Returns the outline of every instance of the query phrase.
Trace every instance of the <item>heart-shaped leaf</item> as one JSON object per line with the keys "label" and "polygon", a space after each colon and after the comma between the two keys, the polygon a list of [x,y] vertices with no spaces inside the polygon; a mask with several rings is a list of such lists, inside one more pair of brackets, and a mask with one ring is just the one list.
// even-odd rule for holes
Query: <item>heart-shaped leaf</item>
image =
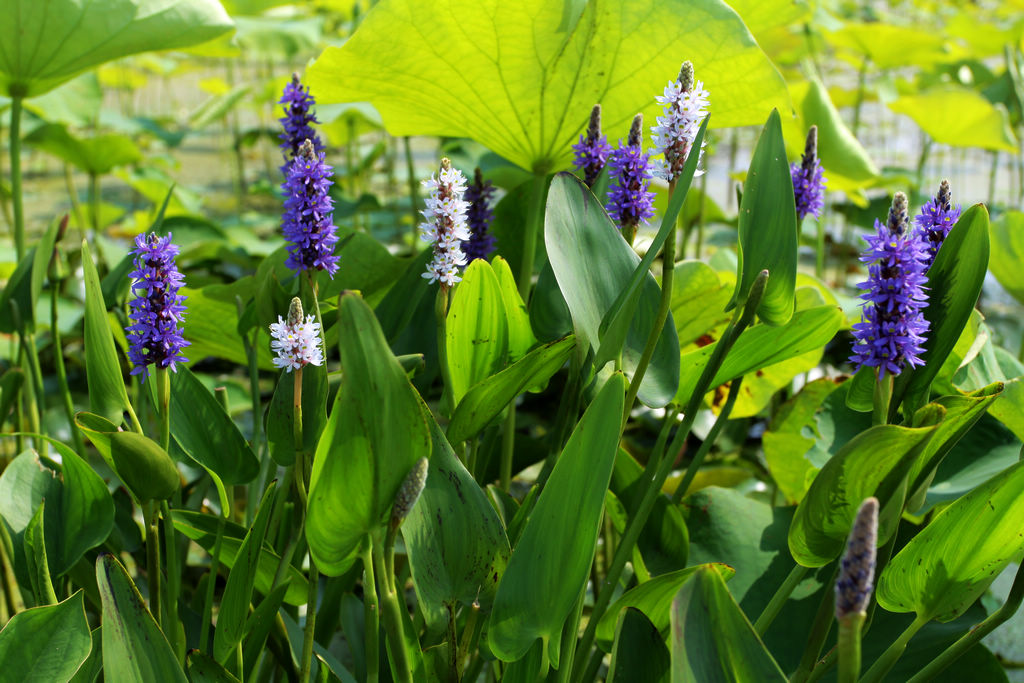
{"label": "heart-shaped leaf", "polygon": [[25,683],[52,683],[56,681],[70,681],[89,656],[93,644],[84,608],[84,592],[80,590],[59,604],[27,609],[13,616],[0,633],[0,673],[0,679]]}

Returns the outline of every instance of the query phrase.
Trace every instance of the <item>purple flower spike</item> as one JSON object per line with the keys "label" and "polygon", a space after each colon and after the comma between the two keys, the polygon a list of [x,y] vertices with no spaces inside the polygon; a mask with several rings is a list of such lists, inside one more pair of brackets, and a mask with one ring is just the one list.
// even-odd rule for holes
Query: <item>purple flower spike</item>
{"label": "purple flower spike", "polygon": [[332,167],[325,164],[324,152],[315,152],[313,143],[306,139],[302,144],[296,157],[288,166],[287,179],[282,185],[286,198],[284,204],[285,210],[282,221],[283,234],[288,243],[289,255],[285,264],[294,271],[325,270],[332,277],[337,270],[339,257],[333,253],[337,239],[333,222],[333,201],[327,194],[332,183],[331,176]]}
{"label": "purple flower spike", "polygon": [[131,288],[135,297],[130,303],[130,318],[134,323],[125,329],[130,346],[128,356],[133,366],[131,375],[142,374],[144,382],[149,373],[149,366],[155,364],[158,368],[176,370],[175,364],[188,361],[179,352],[190,343],[183,339],[180,326],[183,322],[185,296],[178,293],[184,282],[182,274],[177,270],[175,259],[180,249],[171,242],[171,235],[162,238],[154,233],[138,235],[135,241],[133,265],[135,269],[129,274],[134,280]]}
{"label": "purple flower spike", "polygon": [[865,366],[877,368],[880,377],[887,372],[897,376],[907,366],[923,365],[920,355],[923,351],[924,335],[930,327],[922,312],[928,300],[924,289],[926,248],[918,235],[907,230],[907,197],[899,191],[894,198],[887,224],[875,221],[876,235],[865,237],[868,245],[860,260],[869,264],[869,279],[857,286],[864,291],[860,298],[864,300],[861,322],[853,326],[855,341],[850,361],[858,368]]}
{"label": "purple flower spike", "polygon": [[877,532],[879,504],[876,498],[870,497],[861,504],[848,537],[847,548],[841,560],[839,575],[835,587],[835,608],[836,618],[840,620],[852,614],[865,615],[873,589],[876,559]]}
{"label": "purple flower spike", "polygon": [[606,139],[601,133],[601,104],[595,104],[592,110],[589,124],[586,135],[580,134],[579,142],[571,147],[576,153],[574,165],[580,171],[584,172],[584,180],[588,187],[592,187],[606,164],[611,148]]}
{"label": "purple flower spike", "polygon": [[919,215],[915,217],[915,222],[920,233],[920,237],[926,244],[927,256],[925,262],[926,270],[931,266],[942,243],[959,218],[962,212],[961,206],[952,204],[951,192],[947,179],[940,182],[940,189],[934,199],[923,206]]}
{"label": "purple flower spike", "polygon": [[469,262],[475,259],[486,259],[495,249],[495,236],[489,233],[489,228],[494,216],[493,211],[490,206],[490,202],[496,190],[490,180],[484,181],[481,170],[476,167],[473,182],[467,187],[464,198],[469,205],[466,217],[470,232],[470,238],[462,243],[462,248]]}
{"label": "purple flower spike", "polygon": [[807,137],[805,151],[799,164],[795,162],[791,164],[791,174],[794,191],[798,220],[802,221],[808,215],[813,215],[816,219],[820,219],[824,204],[824,187],[827,181],[822,174],[822,168],[817,155],[817,126],[811,126]]}
{"label": "purple flower spike", "polygon": [[648,190],[652,175],[649,165],[649,155],[642,152],[641,144],[642,114],[637,114],[633,121],[627,144],[621,145],[611,153],[608,161],[611,179],[607,195],[608,199],[605,207],[609,214],[618,224],[630,243],[640,222],[646,223],[654,214],[653,204],[654,192]]}
{"label": "purple flower spike", "polygon": [[[657,117],[657,125],[652,128],[652,136],[654,147],[664,158],[656,162],[655,175],[671,183],[680,176],[702,122],[707,115],[709,92],[703,89],[702,81],[694,81],[693,63],[686,61],[682,66],[677,80],[668,83],[661,96],[656,96],[656,101],[664,107],[664,115]],[[699,151],[700,157],[704,155],[705,139]],[[694,176],[703,175],[703,170],[697,169]]]}
{"label": "purple flower spike", "polygon": [[311,141],[315,152],[319,153],[322,149],[322,143],[310,125],[318,122],[314,113],[309,110],[315,103],[308,89],[303,87],[297,74],[293,74],[291,82],[286,85],[281,99],[278,103],[284,105],[285,116],[279,119],[285,131],[278,135],[282,141],[280,145],[286,161],[285,165],[281,167],[282,173],[287,175],[288,163],[297,155],[302,144],[307,139]]}

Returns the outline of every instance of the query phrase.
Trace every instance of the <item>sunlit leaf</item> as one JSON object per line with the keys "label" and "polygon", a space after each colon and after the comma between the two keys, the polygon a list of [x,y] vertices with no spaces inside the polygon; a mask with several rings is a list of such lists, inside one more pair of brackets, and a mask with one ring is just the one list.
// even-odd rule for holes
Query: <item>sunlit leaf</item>
{"label": "sunlit leaf", "polygon": [[1017,153],[1017,141],[1010,127],[1006,110],[995,106],[982,96],[969,88],[951,87],[903,96],[887,105],[892,111],[906,115],[912,119],[936,142],[957,147],[979,147],[984,149]]}

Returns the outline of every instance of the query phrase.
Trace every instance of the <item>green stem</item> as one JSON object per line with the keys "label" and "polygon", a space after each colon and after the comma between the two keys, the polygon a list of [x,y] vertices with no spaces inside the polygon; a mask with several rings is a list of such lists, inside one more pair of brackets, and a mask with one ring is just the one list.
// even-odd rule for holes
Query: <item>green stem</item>
{"label": "green stem", "polygon": [[919,630],[928,623],[928,619],[917,616],[907,628],[873,664],[861,679],[862,683],[876,683],[882,680],[895,664],[905,650],[908,643]]}
{"label": "green stem", "polygon": [[383,554],[383,549],[380,543],[375,540],[373,544],[373,561],[381,589],[380,594],[383,604],[384,629],[389,642],[393,673],[401,683],[412,683],[413,680],[407,654],[403,631],[403,621],[394,586],[394,577],[386,575]]}
{"label": "green stem", "polygon": [[142,504],[143,515],[146,532],[145,540],[147,556],[147,575],[149,586],[150,610],[157,623],[161,623],[161,578],[158,517],[156,510],[156,503],[151,500]]}
{"label": "green stem", "polygon": [[[303,420],[302,407],[303,369],[300,367],[293,372],[294,377],[293,394],[293,443],[296,454],[304,450]],[[303,481],[305,481],[305,473],[302,472]]]}
{"label": "green stem", "polygon": [[808,570],[805,566],[796,564],[755,622],[754,627],[759,636],[763,636],[797,586],[802,581]]}
{"label": "green stem", "polygon": [[[666,322],[671,308],[672,290],[673,285],[677,226],[674,222],[662,248],[662,272],[661,295],[658,308],[654,322],[635,370],[626,394],[623,419],[623,426],[628,419],[633,407],[637,394]],[[669,203],[676,189],[676,181],[672,180],[669,186]]]}
{"label": "green stem", "polygon": [[185,647],[182,625],[179,619],[177,603],[181,584],[181,574],[177,559],[177,550],[173,520],[169,506],[168,501],[160,501],[160,513],[164,526],[164,542],[166,557],[165,563],[167,576],[166,585],[167,598],[165,602],[163,630],[180,664],[184,665]]}
{"label": "green stem", "polygon": [[22,190],[22,179],[20,157],[20,128],[22,101],[22,95],[12,95],[11,100],[11,112],[9,138],[11,173],[11,188],[14,217],[14,238],[17,258],[19,262],[23,258],[25,251],[23,201]]}
{"label": "green stem", "polygon": [[437,350],[443,384],[443,407],[450,417],[453,413],[455,407],[451,374],[447,354],[447,317],[449,301],[449,286],[441,282],[435,302],[435,312],[437,331]]}
{"label": "green stem", "polygon": [[874,386],[873,399],[873,408],[872,421],[873,425],[878,425],[887,424],[889,420],[890,403],[893,391],[893,375],[890,373],[885,373],[880,375],[876,375]]}
{"label": "green stem", "polygon": [[561,662],[556,677],[556,683],[569,683],[572,679],[574,657],[579,631],[579,625],[585,600],[585,586],[580,593],[569,617],[564,625],[561,636],[560,655]]}
{"label": "green stem", "polygon": [[101,225],[100,210],[100,197],[99,176],[95,173],[89,173],[89,197],[91,214],[92,228],[96,236],[98,237]]}
{"label": "green stem", "polygon": [[805,683],[818,660],[819,654],[831,628],[834,617],[834,592],[833,588],[839,569],[838,561],[829,581],[824,584],[823,593],[821,601],[809,634],[803,655],[796,671],[790,679],[790,683]]}
{"label": "green stem", "polygon": [[910,679],[909,683],[924,683],[931,680],[995,629],[1008,620],[1017,612],[1024,598],[1024,562],[1018,570],[1005,603],[983,621],[959,639]]}
{"label": "green stem", "polygon": [[993,206],[996,192],[999,155],[998,151],[994,150],[990,152],[991,156],[991,162],[988,180],[988,195],[987,202],[989,206]]}
{"label": "green stem", "polygon": [[301,662],[300,683],[309,683],[314,645],[315,623],[316,622],[319,575],[312,553],[309,553],[309,574],[306,621],[304,629],[302,658]]}
{"label": "green stem", "polygon": [[226,510],[222,509],[222,513],[219,517],[206,589],[203,606],[200,643],[200,650],[207,651],[210,643],[209,638],[209,633],[212,620],[212,609],[217,579],[219,571],[220,557],[225,525],[225,516]]}
{"label": "green stem", "polygon": [[856,138],[860,128],[862,108],[865,98],[866,83],[869,61],[866,56],[862,62],[858,75],[858,82],[854,107],[853,119],[851,127],[851,132]]}
{"label": "green stem", "polygon": [[76,189],[74,183],[72,167],[69,163],[64,162],[64,171],[65,183],[75,220],[81,234],[85,236],[86,224],[82,211],[81,203]]}
{"label": "green stem", "polygon": [[500,488],[505,491],[509,491],[511,482],[514,457],[516,415],[515,398],[513,398],[508,407],[507,415],[503,426],[500,474]]}
{"label": "green stem", "polygon": [[823,279],[825,275],[825,259],[826,245],[824,221],[821,219],[816,219],[816,247],[815,276],[819,279]]}
{"label": "green stem", "polygon": [[[739,377],[731,383],[726,402],[723,406],[714,424],[699,448],[693,459],[696,464],[695,468],[699,468],[717,439],[718,435],[728,421],[742,385],[743,377]],[[676,487],[671,498],[673,504],[678,504],[686,493],[689,486],[688,482],[686,488],[681,485]]]}
{"label": "green stem", "polygon": [[856,683],[860,673],[861,665],[861,628],[864,622],[865,614],[857,612],[848,615],[838,620],[838,641],[837,648],[839,665],[838,670],[837,683]]}
{"label": "green stem", "polygon": [[[689,434],[704,396],[728,352],[744,329],[752,323],[769,275],[764,270],[751,288],[746,304],[738,307],[735,316],[718,342],[693,391],[684,410],[684,418],[669,448],[662,456],[634,516],[629,521],[605,578],[577,651],[574,669],[581,670],[584,658],[588,657],[595,638],[597,625],[606,610],[626,564],[671,470],[675,459]],[[686,489],[692,480],[696,470],[692,462],[681,484]]]}
{"label": "green stem", "polygon": [[366,683],[378,683],[379,677],[379,603],[372,554],[372,541],[367,537],[361,556],[364,569],[363,588],[366,673]]}
{"label": "green stem", "polygon": [[84,457],[86,451],[82,435],[75,421],[75,414],[73,402],[67,377],[63,354],[62,340],[58,324],[58,291],[60,287],[60,283],[53,283],[51,290],[51,335],[54,351],[55,367],[58,381],[70,430],[74,443],[76,452]]}
{"label": "green stem", "polygon": [[170,396],[170,386],[168,370],[164,368],[158,368],[156,371],[156,387],[159,404],[158,408],[159,414],[160,445],[165,451],[169,450],[170,434],[170,414],[169,410]]}

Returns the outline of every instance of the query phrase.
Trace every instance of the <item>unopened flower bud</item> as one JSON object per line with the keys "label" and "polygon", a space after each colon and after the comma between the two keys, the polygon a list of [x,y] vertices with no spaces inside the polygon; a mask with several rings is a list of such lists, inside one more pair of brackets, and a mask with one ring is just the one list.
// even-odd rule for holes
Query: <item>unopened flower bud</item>
{"label": "unopened flower bud", "polygon": [[847,542],[846,552],[842,558],[838,577],[835,588],[835,607],[837,620],[852,614],[865,614],[873,589],[876,554],[879,505],[877,498],[871,497],[863,502],[858,511]]}
{"label": "unopened flower bud", "polygon": [[392,528],[397,528],[413,508],[424,489],[427,477],[429,461],[426,457],[422,457],[414,465],[405,478],[395,498],[390,521]]}

